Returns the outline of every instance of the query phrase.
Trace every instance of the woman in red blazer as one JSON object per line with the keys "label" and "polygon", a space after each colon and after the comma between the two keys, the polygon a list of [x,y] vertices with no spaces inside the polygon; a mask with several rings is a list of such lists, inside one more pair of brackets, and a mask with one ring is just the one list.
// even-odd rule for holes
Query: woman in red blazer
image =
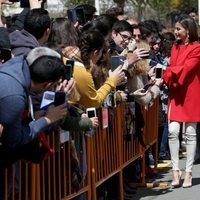
{"label": "woman in red blazer", "polygon": [[198,41],[198,30],[197,25],[191,17],[183,15],[185,16],[180,16],[175,25],[176,44],[172,47],[170,63],[170,67],[167,67],[163,75],[163,79],[167,84],[169,88],[169,107],[168,111],[169,129],[169,144],[170,150],[173,169],[173,175],[172,186],[176,187],[180,186],[181,172],[179,168],[179,138],[180,126],[184,123],[183,130],[185,134],[187,155],[185,175],[184,181],[182,186],[185,188],[192,186],[192,169],[194,160],[196,145],[196,128],[197,124],[200,120],[200,50],[200,44]]}

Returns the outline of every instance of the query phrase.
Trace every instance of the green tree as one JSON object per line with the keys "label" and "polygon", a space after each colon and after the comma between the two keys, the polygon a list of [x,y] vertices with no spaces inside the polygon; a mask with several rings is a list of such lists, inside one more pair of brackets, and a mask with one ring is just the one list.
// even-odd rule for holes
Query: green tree
{"label": "green tree", "polygon": [[115,3],[116,3],[118,7],[120,7],[124,9],[124,7],[126,0],[113,0],[114,2]]}
{"label": "green tree", "polygon": [[168,13],[172,12],[174,9],[172,5],[172,4],[171,0],[148,0],[148,3],[151,8],[154,9],[154,10],[156,14],[155,20],[157,20],[159,22],[165,23],[166,21],[166,16],[168,16]]}
{"label": "green tree", "polygon": [[177,6],[177,10],[182,11],[184,11],[186,8],[191,7],[198,8],[198,1],[196,0],[186,0],[188,1],[184,0],[179,0],[179,2]]}

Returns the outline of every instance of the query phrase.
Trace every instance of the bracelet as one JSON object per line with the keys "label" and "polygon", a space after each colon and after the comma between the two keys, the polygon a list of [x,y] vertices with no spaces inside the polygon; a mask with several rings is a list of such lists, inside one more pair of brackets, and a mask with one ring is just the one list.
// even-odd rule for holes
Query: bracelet
{"label": "bracelet", "polygon": [[128,50],[128,53],[133,53],[133,50]]}

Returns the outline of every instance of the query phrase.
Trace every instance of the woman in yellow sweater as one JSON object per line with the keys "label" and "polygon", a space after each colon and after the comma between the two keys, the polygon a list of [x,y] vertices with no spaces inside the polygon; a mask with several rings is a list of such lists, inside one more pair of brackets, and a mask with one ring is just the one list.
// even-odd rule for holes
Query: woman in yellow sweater
{"label": "woman in yellow sweater", "polygon": [[94,107],[98,108],[100,106],[107,95],[111,90],[116,88],[116,86],[122,83],[126,80],[125,75],[121,67],[119,67],[115,70],[113,72],[109,71],[109,75],[107,79],[103,85],[96,91],[91,71],[92,68],[102,56],[102,52],[104,45],[104,39],[103,35],[99,32],[95,31],[91,31],[87,32],[84,32],[81,36],[79,44],[79,48],[72,48],[70,54],[68,48],[68,56],[76,61],[75,63],[73,75],[76,81],[76,86],[78,91],[80,95],[80,99],[77,103],[81,104],[86,108],[90,107]]}

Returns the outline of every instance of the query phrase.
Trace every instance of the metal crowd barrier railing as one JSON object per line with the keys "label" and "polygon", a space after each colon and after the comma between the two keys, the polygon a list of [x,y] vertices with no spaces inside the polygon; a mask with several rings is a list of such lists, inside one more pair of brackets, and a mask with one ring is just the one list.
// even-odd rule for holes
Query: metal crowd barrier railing
{"label": "metal crowd barrier railing", "polygon": [[[63,144],[60,144],[55,133],[48,136],[50,144],[54,146],[55,152],[54,154],[40,164],[33,164],[22,161],[18,161],[18,167],[12,166],[10,170],[6,169],[5,171],[3,191],[3,199],[6,200],[10,199],[15,200],[59,200],[72,199],[77,196],[83,195],[89,200],[93,200],[98,199],[97,194],[97,188],[105,182],[115,175],[118,175],[119,194],[119,198],[123,200],[123,169],[138,158],[142,158],[142,182],[145,182],[144,172],[145,158],[144,160],[146,149],[147,151],[150,146],[155,145],[157,151],[158,131],[158,100],[156,100],[153,106],[149,108],[149,110],[142,109],[145,125],[142,132],[142,137],[147,147],[143,146],[140,141],[135,132],[135,107],[134,103],[129,103],[120,105],[114,108],[108,108],[108,115],[105,120],[101,107],[98,112],[98,116],[101,123],[99,127],[91,137],[87,137],[82,133],[72,133],[72,136],[69,141]],[[78,146],[82,148],[78,150],[79,166],[81,178],[79,176],[79,189],[74,190],[73,185],[73,177],[74,167],[71,161],[71,142],[75,140],[78,134],[80,137]],[[17,179],[16,178],[16,173],[18,174]]]}

